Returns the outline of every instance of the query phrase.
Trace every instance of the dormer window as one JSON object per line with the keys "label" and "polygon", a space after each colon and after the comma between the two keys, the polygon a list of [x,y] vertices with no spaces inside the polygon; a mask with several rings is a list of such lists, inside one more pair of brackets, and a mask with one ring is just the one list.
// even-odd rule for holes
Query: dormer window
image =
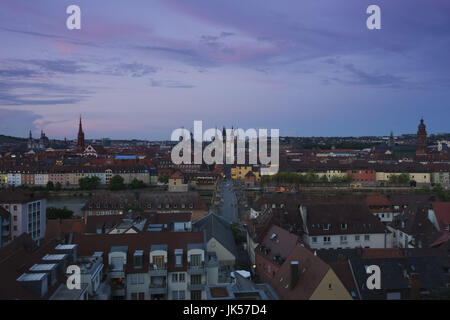
{"label": "dormer window", "polygon": [[330,228],[330,224],[324,224],[323,226],[323,230],[329,230]]}
{"label": "dormer window", "polygon": [[341,225],[341,229],[344,230],[348,229],[347,228],[347,224],[346,223],[342,223]]}

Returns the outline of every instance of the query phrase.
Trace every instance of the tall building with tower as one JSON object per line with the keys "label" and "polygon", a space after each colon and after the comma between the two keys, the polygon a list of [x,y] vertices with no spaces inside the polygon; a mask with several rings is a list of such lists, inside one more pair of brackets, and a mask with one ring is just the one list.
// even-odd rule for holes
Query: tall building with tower
{"label": "tall building with tower", "polygon": [[418,155],[422,155],[426,154],[427,144],[427,137],[426,126],[425,126],[423,118],[422,118],[418,127],[417,136],[417,147],[416,154]]}
{"label": "tall building with tower", "polygon": [[77,139],[77,151],[79,152],[83,152],[85,148],[84,131],[83,133],[82,125],[81,114],[80,116],[79,127]]}

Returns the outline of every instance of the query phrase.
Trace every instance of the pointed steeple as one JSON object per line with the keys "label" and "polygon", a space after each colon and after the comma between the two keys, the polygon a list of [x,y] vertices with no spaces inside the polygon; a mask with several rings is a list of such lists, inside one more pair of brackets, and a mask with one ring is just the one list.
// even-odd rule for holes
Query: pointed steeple
{"label": "pointed steeple", "polygon": [[79,128],[78,132],[77,141],[77,149],[79,152],[83,152],[84,150],[85,144],[84,137],[84,133],[82,128],[82,124],[81,113],[80,115]]}
{"label": "pointed steeple", "polygon": [[79,132],[82,132],[82,122],[81,115],[80,113],[79,127]]}

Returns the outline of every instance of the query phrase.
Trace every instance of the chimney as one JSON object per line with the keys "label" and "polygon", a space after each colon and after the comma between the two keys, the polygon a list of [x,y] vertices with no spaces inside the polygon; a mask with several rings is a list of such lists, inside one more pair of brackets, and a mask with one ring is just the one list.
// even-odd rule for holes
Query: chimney
{"label": "chimney", "polygon": [[291,261],[290,266],[290,271],[291,275],[290,280],[290,288],[291,290],[294,289],[298,281],[299,275],[299,262],[297,261]]}
{"label": "chimney", "polygon": [[362,247],[357,247],[356,250],[356,254],[358,257],[362,257],[363,251]]}
{"label": "chimney", "polygon": [[410,290],[410,300],[420,300],[420,279],[419,274],[410,274],[409,278]]}

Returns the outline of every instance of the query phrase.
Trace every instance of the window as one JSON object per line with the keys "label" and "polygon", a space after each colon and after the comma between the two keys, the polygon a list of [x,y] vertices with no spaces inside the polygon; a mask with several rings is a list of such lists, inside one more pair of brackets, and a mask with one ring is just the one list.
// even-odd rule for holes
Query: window
{"label": "window", "polygon": [[178,274],[177,273],[173,273],[172,276],[172,282],[178,282]]}
{"label": "window", "polygon": [[183,265],[182,264],[182,257],[183,256],[179,255],[174,256],[176,257],[175,262],[177,266]]}
{"label": "window", "polygon": [[323,230],[329,230],[330,226],[330,224],[324,224],[323,226]]}
{"label": "window", "polygon": [[324,244],[325,243],[330,243],[331,242],[331,238],[328,236],[327,236],[323,237]]}
{"label": "window", "polygon": [[315,243],[317,242],[317,237],[312,237],[312,242]]}
{"label": "window", "polygon": [[340,236],[340,242],[343,243],[347,243],[347,236]]}
{"label": "window", "polygon": [[369,241],[370,239],[370,235],[365,235],[364,238],[365,241]]}
{"label": "window", "polygon": [[172,291],[172,299],[175,300],[184,300],[185,298],[185,291],[183,290],[178,291],[174,290],[176,291]]}
{"label": "window", "polygon": [[201,300],[201,291],[195,290],[196,291],[191,291],[191,300]]}
{"label": "window", "polygon": [[341,225],[341,229],[343,230],[347,229],[347,225],[348,224],[344,223],[342,224]]}
{"label": "window", "polygon": [[139,300],[144,300],[145,298],[145,293],[144,292],[140,292],[139,295]]}
{"label": "window", "polygon": [[194,254],[196,255],[192,254],[190,258],[190,262],[191,266],[195,267],[199,267],[201,263],[201,255],[199,254]]}
{"label": "window", "polygon": [[355,235],[355,241],[360,241],[360,236],[359,235]]}
{"label": "window", "polygon": [[14,215],[14,221],[17,221],[17,215]]}
{"label": "window", "polygon": [[164,269],[165,267],[164,260],[164,256],[153,256],[153,264],[157,266],[160,269]]}
{"label": "window", "polygon": [[131,300],[137,300],[137,293],[131,293]]}
{"label": "window", "polygon": [[185,281],[185,274],[183,273],[179,273],[178,278],[179,278],[179,282],[181,283],[184,283]]}
{"label": "window", "polygon": [[190,280],[191,278],[191,284],[196,285],[202,284],[201,283],[202,276],[200,275],[191,275]]}

